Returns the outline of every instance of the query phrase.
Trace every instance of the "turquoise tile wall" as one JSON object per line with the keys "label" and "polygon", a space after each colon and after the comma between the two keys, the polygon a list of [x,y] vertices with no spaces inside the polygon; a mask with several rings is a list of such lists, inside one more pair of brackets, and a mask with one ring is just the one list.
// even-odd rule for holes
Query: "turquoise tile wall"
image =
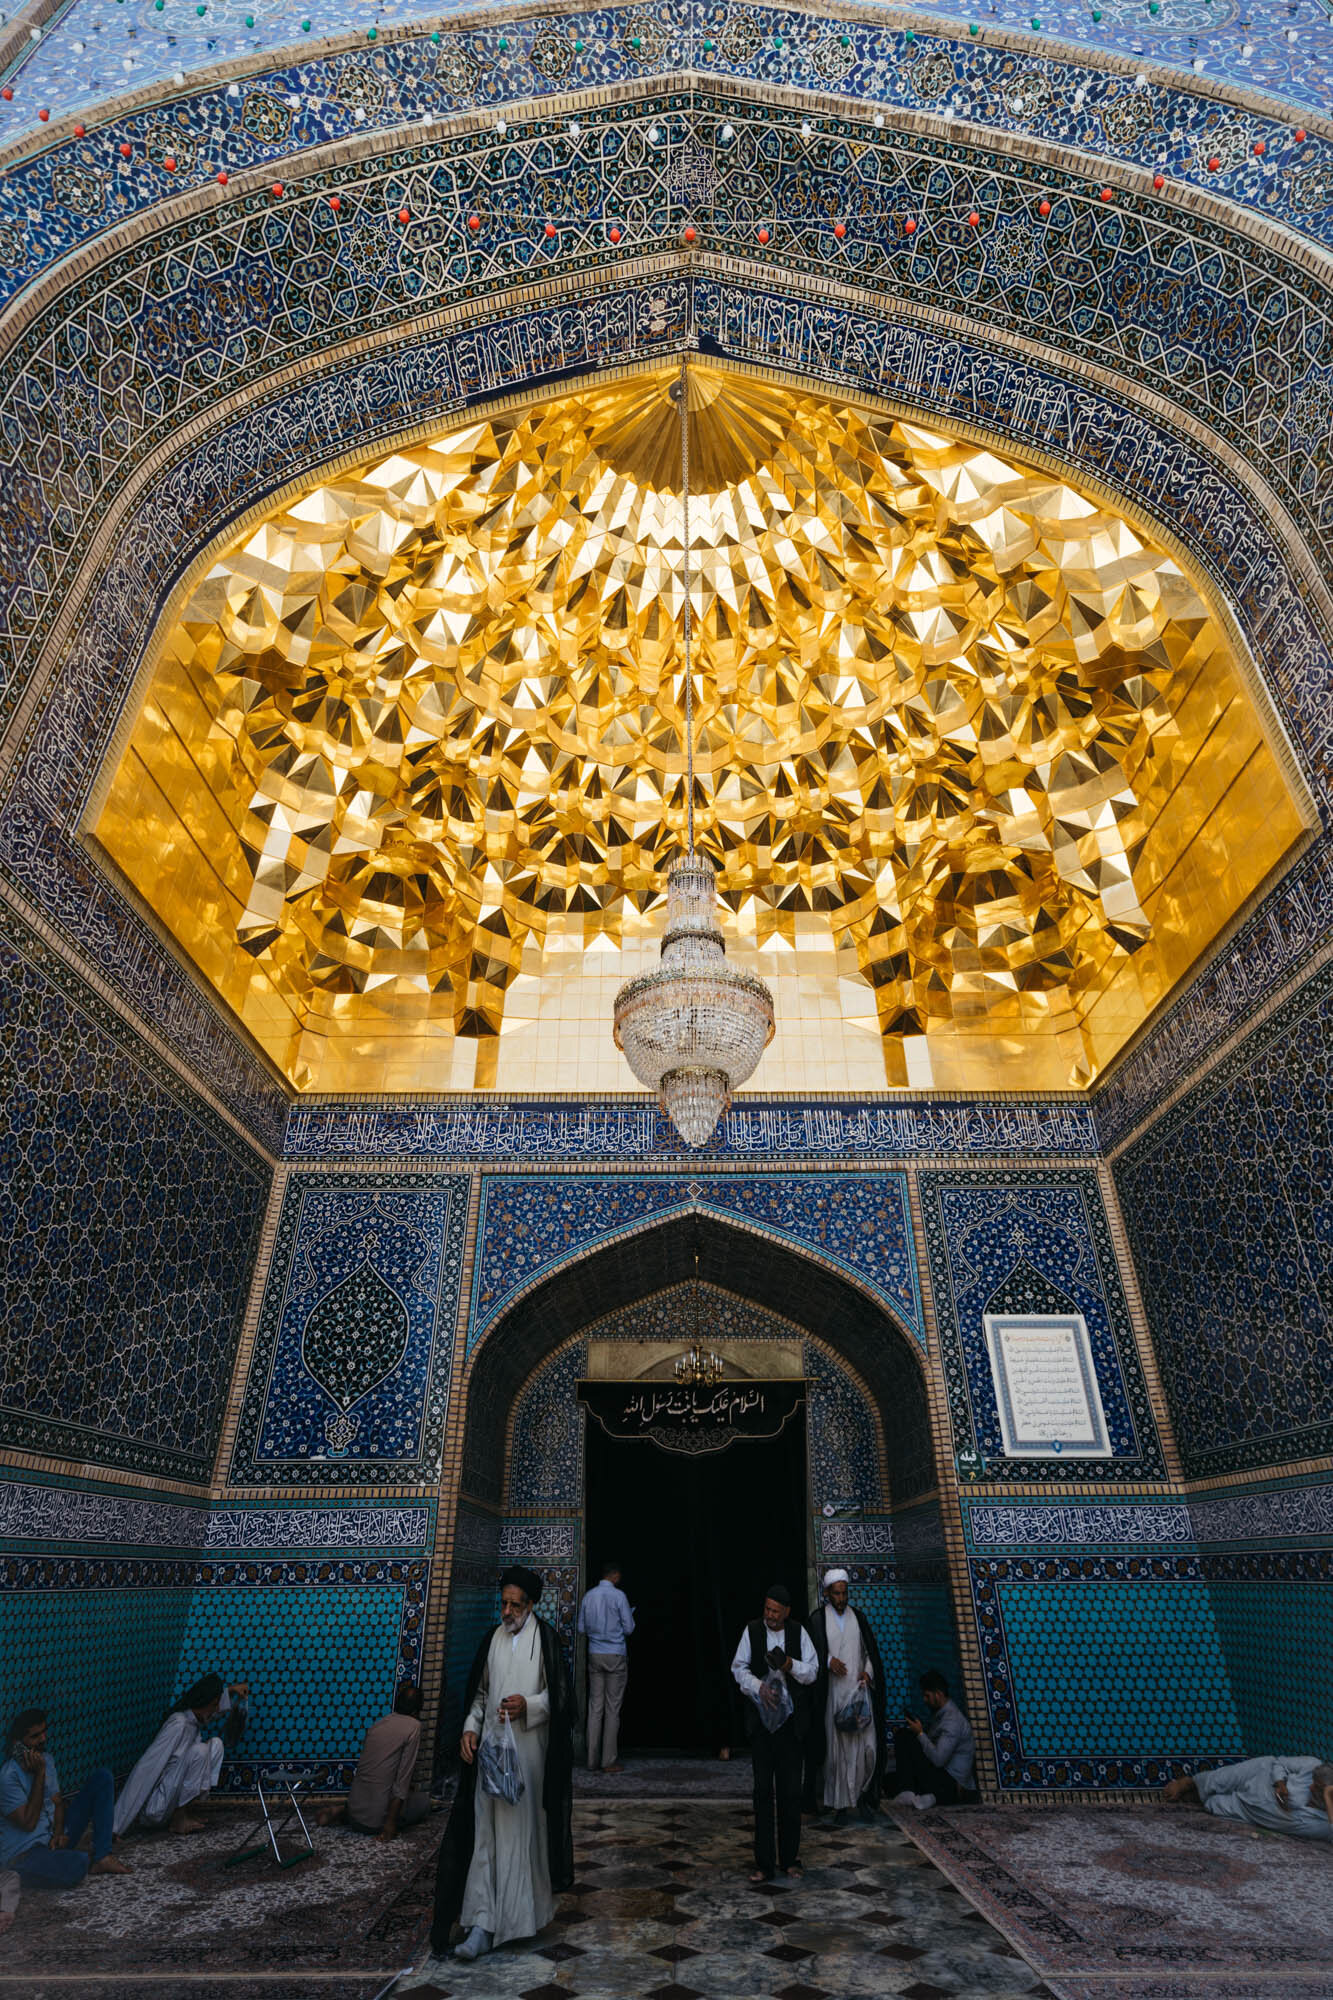
{"label": "turquoise tile wall", "polygon": [[23,1706],[45,1707],[49,1713],[50,1745],[63,1787],[76,1786],[90,1770],[104,1763],[123,1776],[157,1728],[172,1698],[190,1601],[188,1585],[160,1588],[0,1589],[0,1721],[6,1723]]}
{"label": "turquoise tile wall", "polygon": [[1240,1756],[1244,1745],[1206,1582],[1181,1579],[1156,1582],[1140,1578],[1132,1581],[1006,1581],[995,1586],[1006,1639],[1018,1733],[1026,1758],[1172,1756],[1211,1758]]}
{"label": "turquoise tile wall", "polygon": [[179,1675],[182,1686],[210,1670],[252,1683],[252,1717],[238,1757],[257,1762],[355,1759],[365,1730],[391,1703],[397,1675],[405,1604],[405,1586],[390,1581],[369,1584],[205,1586],[193,1593],[181,1651]]}
{"label": "turquoise tile wall", "polygon": [[1333,1760],[1333,1582],[1256,1580],[1214,1580],[1209,1589],[1246,1755],[1312,1754]]}

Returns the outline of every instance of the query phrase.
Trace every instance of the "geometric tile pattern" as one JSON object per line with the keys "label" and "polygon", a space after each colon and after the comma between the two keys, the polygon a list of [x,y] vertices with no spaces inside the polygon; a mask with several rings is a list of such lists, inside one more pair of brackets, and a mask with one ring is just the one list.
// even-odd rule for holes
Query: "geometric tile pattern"
{"label": "geometric tile pattern", "polygon": [[1243,1747],[1207,1587],[1196,1556],[973,1558],[968,1565],[1000,1785],[1019,1789],[1132,1788],[1155,1785],[1204,1759],[1235,1758]]}
{"label": "geometric tile pattern", "polygon": [[[990,1464],[990,1476],[1007,1480],[1092,1481],[1162,1478],[1164,1465],[1096,1176],[1092,1171],[1062,1170],[1043,1174],[977,1170],[959,1174],[924,1173],[920,1185],[941,1349],[956,1451],[975,1450]],[[1005,1457],[982,1319],[990,1311],[1080,1312],[1085,1320],[1113,1454],[1110,1459],[1026,1459]]]}
{"label": "geometric tile pattern", "polygon": [[155,1732],[178,1685],[176,1677],[194,1573],[193,1564],[114,1564],[42,1574],[12,1558],[0,1559],[0,1713],[6,1720],[25,1706],[48,1709],[51,1746],[63,1789],[75,1790],[91,1769],[104,1762],[123,1775]]}
{"label": "geometric tile pattern", "polygon": [[744,1224],[810,1251],[830,1267],[850,1273],[920,1339],[921,1313],[904,1180],[901,1175],[758,1175],[687,1182],[658,1176],[573,1177],[489,1177],[483,1180],[468,1340],[469,1353],[518,1293],[574,1257],[676,1211],[696,1209]]}
{"label": "geometric tile pattern", "polygon": [[1201,1476],[1319,1455],[1333,1448],[1333,964],[1321,971],[1115,1161],[1115,1178],[1187,1476]]}
{"label": "geometric tile pattern", "polygon": [[1276,1564],[1260,1564],[1258,1576],[1209,1578],[1210,1596],[1247,1755],[1290,1754],[1296,1749],[1328,1759],[1333,1756],[1333,1571],[1318,1581],[1261,1574]]}
{"label": "geometric tile pattern", "polygon": [[418,1675],[428,1564],[420,1560],[385,1562],[303,1564],[218,1565],[213,1580],[192,1594],[179,1671],[184,1684],[208,1670],[251,1682],[253,1697],[250,1720],[227,1781],[231,1788],[246,1788],[255,1769],[276,1764],[320,1767],[313,1782],[334,1789],[355,1763],[366,1726],[390,1706],[397,1679]]}
{"label": "geometric tile pattern", "polygon": [[284,1197],[229,1478],[229,1484],[382,1484],[388,1461],[401,1481],[431,1483],[437,1476],[447,1403],[467,1201],[467,1181],[438,1174],[362,1178],[351,1186],[295,1175]]}
{"label": "geometric tile pattern", "polygon": [[18,919],[0,907],[0,1294],[11,1333],[0,1394],[0,1443],[207,1483],[209,1479],[269,1176],[267,1166]]}
{"label": "geometric tile pattern", "polygon": [[[36,186],[45,245],[78,243],[126,211],[198,184],[208,168],[278,160],[297,144],[350,138],[470,106],[479,110],[686,69],[751,77],[798,91],[828,89],[899,109],[966,109],[976,123],[1117,159],[1155,157],[1182,178],[1204,182],[1209,138],[1222,165],[1212,183],[1234,201],[1297,211],[1278,166],[1226,141],[1237,115],[1191,87],[1190,62],[1312,107],[1333,103],[1333,49],[1317,0],[1290,0],[1286,14],[1234,30],[1240,0],[1182,0],[1157,19],[1128,0],[1109,0],[1093,30],[1076,0],[1058,0],[1042,21],[1061,41],[1091,43],[1088,61],[1022,34],[1013,45],[992,39],[992,22],[1030,27],[1022,0],[994,0],[984,34],[967,39],[959,25],[935,34],[882,22],[832,21],[821,12],[714,6],[708,16],[663,10],[645,37],[634,7],[572,10],[543,19],[513,19],[463,35],[355,46],[273,66],[255,60],[235,97],[199,90],[129,115],[105,103],[116,92],[195,68],[297,44],[303,19],[293,0],[280,0],[248,30],[225,0],[200,20],[179,12],[167,21],[144,0],[131,0],[111,23],[101,17],[98,0],[80,0],[34,46],[23,46],[2,136],[38,130],[38,107],[68,113],[100,100],[117,143],[123,133],[145,146],[147,172],[110,177],[111,145],[69,145]],[[1137,102],[1132,80],[1097,62],[1105,47],[1179,66],[1185,76],[1158,75]],[[337,0],[317,23],[324,36],[365,27],[351,0]],[[1290,149],[1290,124],[1248,107],[1243,127]],[[384,0],[375,21],[409,20],[421,7]],[[35,230],[13,253],[33,257]],[[163,169],[169,147],[177,166]]]}
{"label": "geometric tile pattern", "polygon": [[[1017,1725],[1022,1755],[1033,1758],[1220,1754],[1239,1745],[1221,1650],[1205,1641],[1212,1633],[1212,1610],[1205,1582],[1139,1582],[1135,1587],[1092,1579],[1067,1589],[1048,1583],[1011,1582],[997,1585],[995,1596],[1007,1639],[1010,1670],[1018,1692]],[[1095,1683],[1086,1669],[1096,1659]]]}

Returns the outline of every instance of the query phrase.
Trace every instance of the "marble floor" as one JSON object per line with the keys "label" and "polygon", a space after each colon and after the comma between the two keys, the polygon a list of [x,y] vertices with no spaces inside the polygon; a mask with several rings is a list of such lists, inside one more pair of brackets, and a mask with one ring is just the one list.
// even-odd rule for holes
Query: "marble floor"
{"label": "marble floor", "polygon": [[534,1946],[505,1948],[474,1965],[422,1960],[412,1985],[394,1989],[417,2000],[499,2000],[500,1995],[525,2000],[741,2000],[847,2000],[860,1995],[904,1996],[904,2000],[945,2000],[945,1996],[1007,2000],[1050,1993],[1034,1972],[890,1820],[832,1828],[808,1824],[802,1845],[806,1873],[801,1883],[750,1889],[745,1878],[751,1865],[748,1801],[581,1798],[575,1806],[577,1886],[561,1900],[555,1921]]}

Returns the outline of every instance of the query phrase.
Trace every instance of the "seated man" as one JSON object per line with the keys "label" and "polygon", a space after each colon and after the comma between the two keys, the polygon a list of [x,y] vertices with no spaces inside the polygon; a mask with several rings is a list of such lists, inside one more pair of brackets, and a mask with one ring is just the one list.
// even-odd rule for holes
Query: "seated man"
{"label": "seated man", "polygon": [[138,1821],[143,1827],[157,1828],[169,1821],[173,1834],[201,1832],[207,1822],[186,1809],[216,1785],[225,1751],[221,1737],[205,1738],[204,1729],[219,1716],[227,1717],[226,1732],[229,1747],[239,1740],[245,1724],[249,1686],[242,1681],[225,1686],[219,1675],[208,1674],[187,1690],[171,1708],[154,1739],[130,1772],[115,1808],[114,1830],[118,1837]]}
{"label": "seated man", "polygon": [[[88,1873],[124,1875],[132,1871],[112,1854],[114,1781],[108,1768],[95,1769],[72,1800],[60,1793],[55,1761],[47,1750],[47,1724],[45,1712],[29,1708],[13,1718],[7,1736],[8,1759],[0,1770],[0,1868],[14,1871],[22,1884],[55,1889],[77,1886]],[[80,1842],[91,1827],[91,1853],[78,1852]],[[16,1897],[4,1903],[11,1919]]]}
{"label": "seated man", "polygon": [[1333,1841],[1333,1764],[1310,1757],[1259,1757],[1167,1783],[1162,1796],[1170,1803],[1200,1804],[1212,1815],[1303,1838]]}
{"label": "seated man", "polygon": [[975,1803],[974,1744],[970,1725],[950,1697],[946,1677],[933,1668],[920,1677],[923,1702],[931,1717],[925,1724],[911,1714],[906,1717],[906,1727],[894,1730],[896,1769],[890,1788],[899,1803],[924,1810],[937,1804]]}
{"label": "seated man", "polygon": [[407,1681],[400,1683],[394,1696],[392,1713],[374,1722],[366,1733],[346,1804],[324,1810],[319,1816],[321,1826],[343,1822],[356,1830],[387,1841],[394,1837],[398,1828],[416,1824],[429,1813],[429,1793],[409,1789],[420,1743],[421,1689]]}

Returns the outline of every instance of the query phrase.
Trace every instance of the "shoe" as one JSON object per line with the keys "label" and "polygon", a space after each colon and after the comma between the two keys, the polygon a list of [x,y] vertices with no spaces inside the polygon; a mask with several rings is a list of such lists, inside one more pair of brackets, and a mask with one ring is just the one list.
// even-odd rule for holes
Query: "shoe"
{"label": "shoe", "polygon": [[893,1796],[890,1802],[894,1806],[916,1807],[918,1803],[918,1795],[907,1789]]}
{"label": "shoe", "polygon": [[458,1946],[454,1955],[456,1959],[464,1961],[473,1961],[489,1953],[492,1948],[492,1934],[485,1931],[479,1926],[474,1926],[463,1943]]}
{"label": "shoe", "polygon": [[934,1794],[926,1793],[911,1796],[911,1802],[915,1809],[922,1811],[934,1808],[937,1802]]}
{"label": "shoe", "polygon": [[620,1775],[623,1771],[623,1764],[616,1762],[602,1767],[603,1775]]}

